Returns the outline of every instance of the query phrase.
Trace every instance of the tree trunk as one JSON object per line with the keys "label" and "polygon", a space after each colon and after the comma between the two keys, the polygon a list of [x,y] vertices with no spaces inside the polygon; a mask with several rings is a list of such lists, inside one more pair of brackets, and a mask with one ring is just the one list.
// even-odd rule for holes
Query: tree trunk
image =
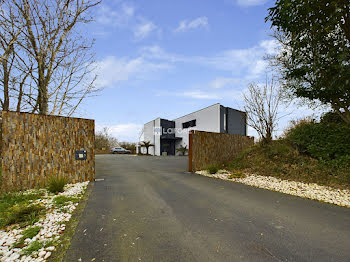
{"label": "tree trunk", "polygon": [[38,97],[39,103],[39,114],[46,115],[48,114],[48,95],[47,84],[45,80],[45,71],[43,67],[43,62],[42,62],[40,63],[39,64],[39,87],[38,86],[39,94],[40,94]]}
{"label": "tree trunk", "polygon": [[4,99],[2,107],[3,112],[4,111],[8,111],[9,109],[9,80],[8,63],[8,56],[7,54],[3,60],[2,59],[3,73],[3,91]]}

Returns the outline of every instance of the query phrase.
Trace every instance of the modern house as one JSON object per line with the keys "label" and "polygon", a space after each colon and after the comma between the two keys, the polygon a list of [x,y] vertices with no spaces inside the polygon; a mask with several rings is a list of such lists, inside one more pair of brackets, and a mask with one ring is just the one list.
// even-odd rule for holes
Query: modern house
{"label": "modern house", "polygon": [[141,142],[145,141],[150,142],[153,146],[149,147],[149,154],[159,156],[165,153],[168,155],[175,155],[177,154],[176,150],[182,146],[188,148],[189,144],[189,130],[196,130],[209,132],[247,135],[246,113],[238,110],[223,106],[218,103],[178,118],[173,120],[158,118],[145,124],[137,146],[137,153],[146,153],[146,148],[141,146]]}

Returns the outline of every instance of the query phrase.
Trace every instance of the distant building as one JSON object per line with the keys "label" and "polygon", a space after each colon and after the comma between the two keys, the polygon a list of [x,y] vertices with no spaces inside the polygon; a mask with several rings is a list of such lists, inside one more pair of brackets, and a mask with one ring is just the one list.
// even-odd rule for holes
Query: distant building
{"label": "distant building", "polygon": [[149,141],[153,145],[149,149],[149,154],[160,156],[164,151],[169,155],[177,155],[176,149],[182,147],[189,146],[189,130],[196,130],[209,132],[247,135],[246,113],[238,110],[223,106],[218,103],[178,118],[173,120],[169,120],[158,118],[145,124],[137,146],[137,152],[146,153],[146,148],[140,146],[142,141]]}

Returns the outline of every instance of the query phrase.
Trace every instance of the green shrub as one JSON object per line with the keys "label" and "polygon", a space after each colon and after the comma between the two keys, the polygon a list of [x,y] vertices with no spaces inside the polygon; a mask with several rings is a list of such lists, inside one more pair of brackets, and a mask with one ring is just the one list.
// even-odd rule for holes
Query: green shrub
{"label": "green shrub", "polygon": [[335,166],[344,166],[349,165],[350,147],[350,128],[344,123],[340,123],[322,122],[318,123],[313,121],[308,123],[301,123],[290,130],[286,135],[286,140],[290,142],[300,153],[306,154],[327,164]]}
{"label": "green shrub", "polygon": [[215,174],[219,171],[219,167],[216,165],[212,165],[208,167],[207,170],[210,174]]}
{"label": "green shrub", "polygon": [[344,121],[338,113],[331,111],[324,114],[323,115],[320,120],[320,123],[326,123],[324,124],[333,123],[344,124]]}
{"label": "green shrub", "polygon": [[181,156],[185,156],[188,151],[187,146],[185,146],[185,147],[181,145],[180,148],[178,148],[175,150],[183,155]]}
{"label": "green shrub", "polygon": [[48,190],[52,193],[56,194],[64,191],[64,187],[67,183],[67,182],[66,178],[62,177],[52,177],[49,181]]}

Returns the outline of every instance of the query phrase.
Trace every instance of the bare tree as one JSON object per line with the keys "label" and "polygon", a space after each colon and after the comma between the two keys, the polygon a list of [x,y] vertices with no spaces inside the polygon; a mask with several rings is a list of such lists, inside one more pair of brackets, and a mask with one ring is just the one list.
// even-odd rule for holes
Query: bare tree
{"label": "bare tree", "polygon": [[[99,4],[100,0],[7,0],[2,5],[0,31],[5,32],[12,27],[20,30],[18,35],[13,33],[13,48],[6,52],[6,46],[1,46],[5,58],[8,53],[13,55],[13,65],[12,72],[3,75],[3,80],[7,74],[14,79],[15,87],[13,96],[17,98],[16,110],[25,110],[42,114],[72,115],[85,97],[99,90],[94,85],[96,78],[94,67],[94,53],[92,52],[93,40],[82,36],[83,25],[93,20],[88,11],[93,7]],[[9,63],[7,58],[5,63]],[[7,72],[4,67],[3,72]]]}
{"label": "bare tree", "polygon": [[111,148],[119,145],[118,140],[110,134],[110,131],[108,127],[104,127],[102,131],[97,132],[95,136],[95,149],[109,149]]}
{"label": "bare tree", "polygon": [[273,138],[273,134],[277,126],[278,122],[283,116],[280,115],[280,108],[282,104],[283,93],[281,87],[279,83],[275,81],[272,76],[270,80],[267,76],[265,85],[261,85],[254,83],[249,84],[247,93],[244,94],[244,98],[245,104],[244,109],[247,114],[247,121],[248,125],[255,129],[261,137],[263,142],[267,143],[271,142]]}

